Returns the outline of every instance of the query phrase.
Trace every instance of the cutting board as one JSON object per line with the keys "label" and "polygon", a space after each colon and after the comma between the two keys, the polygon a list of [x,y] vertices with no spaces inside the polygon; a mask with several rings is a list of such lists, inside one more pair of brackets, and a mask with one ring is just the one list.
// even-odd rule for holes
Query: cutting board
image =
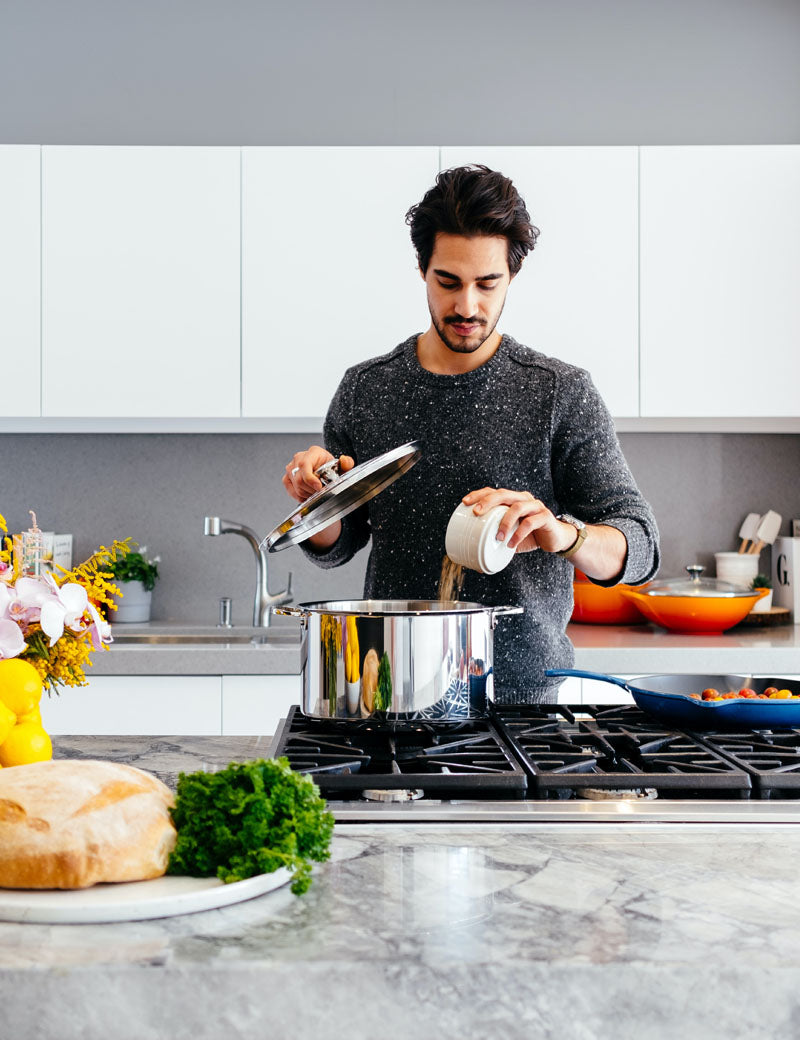
{"label": "cutting board", "polygon": [[255,898],[287,885],[291,880],[291,873],[284,868],[227,885],[216,878],[196,878],[181,876],[167,876],[145,881],[97,885],[81,890],[0,890],[0,921],[54,924],[65,923],[101,923],[135,921],[170,917],[223,907]]}

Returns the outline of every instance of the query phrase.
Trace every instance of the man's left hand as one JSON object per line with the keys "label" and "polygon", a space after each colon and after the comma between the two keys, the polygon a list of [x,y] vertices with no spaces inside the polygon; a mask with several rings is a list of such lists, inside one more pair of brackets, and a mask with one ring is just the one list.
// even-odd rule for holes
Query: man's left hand
{"label": "man's left hand", "polygon": [[541,549],[551,553],[568,550],[577,538],[575,526],[558,520],[550,510],[530,493],[486,487],[469,493],[462,500],[465,505],[472,506],[475,515],[481,515],[501,505],[508,507],[499,525],[498,540],[505,541],[509,547],[519,552],[526,552]]}
{"label": "man's left hand", "polygon": [[[476,515],[481,515],[498,506],[507,506],[498,529],[499,539],[518,552],[527,552],[538,549],[553,553],[566,551],[575,544],[577,533],[575,526],[560,520],[539,500],[530,493],[487,487],[468,493],[461,501],[472,508]],[[622,575],[627,554],[627,541],[623,532],[611,525],[586,525],[587,538],[577,551],[569,558],[569,562],[589,576],[601,580],[610,580]]]}

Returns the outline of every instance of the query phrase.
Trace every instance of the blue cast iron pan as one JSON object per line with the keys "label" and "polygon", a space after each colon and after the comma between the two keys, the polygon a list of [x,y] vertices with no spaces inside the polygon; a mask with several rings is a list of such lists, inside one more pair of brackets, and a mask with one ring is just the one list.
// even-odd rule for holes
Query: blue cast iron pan
{"label": "blue cast iron pan", "polygon": [[602,673],[570,669],[555,669],[546,671],[547,676],[588,678],[615,684],[630,693],[639,707],[656,719],[674,726],[696,730],[732,730],[800,728],[800,700],[733,699],[716,701],[702,701],[689,697],[690,693],[700,693],[707,688],[715,688],[721,693],[749,687],[759,693],[772,686],[800,695],[800,681],[783,678],[756,678],[740,675],[678,674],[648,675],[626,680]]}

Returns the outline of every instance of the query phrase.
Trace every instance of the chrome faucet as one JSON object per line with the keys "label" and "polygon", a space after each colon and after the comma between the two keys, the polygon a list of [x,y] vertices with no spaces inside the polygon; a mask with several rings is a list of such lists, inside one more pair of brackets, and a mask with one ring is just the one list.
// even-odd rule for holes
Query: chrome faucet
{"label": "chrome faucet", "polygon": [[209,536],[217,536],[227,534],[236,534],[245,538],[250,544],[256,554],[258,570],[254,604],[253,627],[266,627],[270,624],[270,608],[291,602],[292,596],[292,573],[288,574],[287,589],[275,594],[269,594],[268,583],[268,569],[267,552],[259,547],[259,538],[252,529],[243,524],[207,515],[204,519],[204,535]]}

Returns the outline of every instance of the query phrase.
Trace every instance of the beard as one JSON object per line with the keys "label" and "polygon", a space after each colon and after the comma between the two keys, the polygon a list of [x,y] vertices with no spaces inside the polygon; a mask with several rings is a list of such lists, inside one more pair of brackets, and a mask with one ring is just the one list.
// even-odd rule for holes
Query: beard
{"label": "beard", "polygon": [[[463,318],[459,314],[441,319],[434,313],[429,303],[429,310],[434,328],[443,344],[454,353],[465,354],[471,354],[480,348],[493,333],[502,313],[504,302],[492,319]],[[468,337],[460,336],[449,329],[451,324],[477,325],[475,332]]]}

